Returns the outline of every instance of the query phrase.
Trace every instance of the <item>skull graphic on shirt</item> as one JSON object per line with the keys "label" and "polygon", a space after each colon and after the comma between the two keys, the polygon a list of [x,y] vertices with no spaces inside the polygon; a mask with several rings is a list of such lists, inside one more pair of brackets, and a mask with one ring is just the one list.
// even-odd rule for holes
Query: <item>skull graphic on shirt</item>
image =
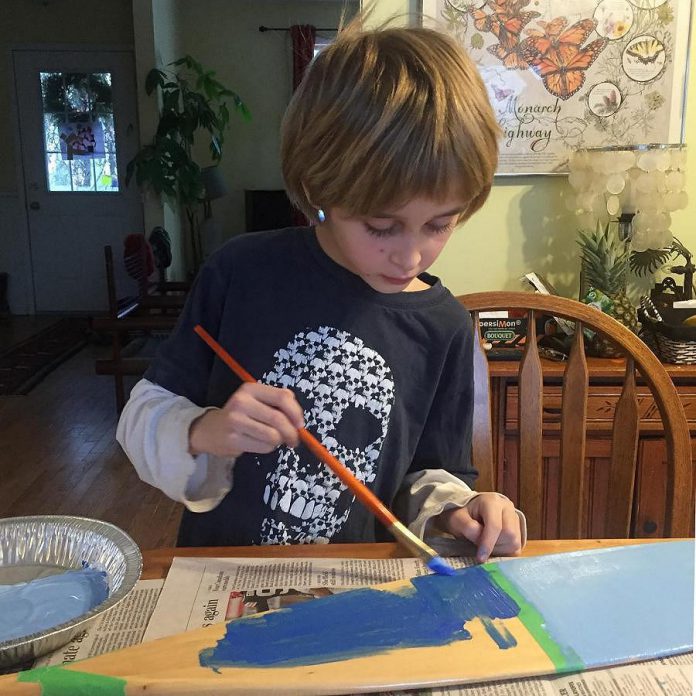
{"label": "skull graphic on shirt", "polygon": [[[291,388],[304,408],[306,428],[363,483],[370,483],[376,478],[376,465],[387,430],[394,397],[394,382],[390,368],[379,354],[348,332],[324,326],[297,333],[286,347],[277,350],[273,367],[263,375],[262,381],[268,385]],[[354,495],[329,469],[305,448],[281,447],[269,456],[277,457],[276,465],[267,473],[263,496],[266,511],[261,530],[261,544],[326,542],[338,533],[348,518]]]}

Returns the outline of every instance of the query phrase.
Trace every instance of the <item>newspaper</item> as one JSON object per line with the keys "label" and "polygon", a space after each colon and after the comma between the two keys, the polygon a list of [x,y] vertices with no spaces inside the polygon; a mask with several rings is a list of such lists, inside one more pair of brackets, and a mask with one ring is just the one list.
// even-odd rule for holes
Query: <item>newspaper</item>
{"label": "newspaper", "polygon": [[[354,588],[420,576],[430,572],[419,559],[332,559],[186,558],[178,557],[174,560],[143,639],[149,640],[308,600]],[[693,655],[685,654],[657,660],[567,675],[556,675],[451,687],[444,689],[388,692],[390,696],[586,696],[691,696],[693,679]],[[456,568],[472,565],[472,558],[455,557],[446,559]]]}
{"label": "newspaper", "polygon": [[34,667],[69,664],[73,662],[141,643],[147,625],[157,602],[164,580],[139,580],[132,592],[121,602],[101,616],[86,630],[77,635],[74,639],[54,652],[35,660]]}
{"label": "newspaper", "polygon": [[[355,588],[429,574],[429,570],[421,560],[416,558],[364,559],[339,558],[335,559],[205,558],[175,557],[160,597],[144,637],[145,641],[155,639],[272,609],[286,607],[295,603]],[[455,567],[463,567],[472,563],[471,559],[449,558],[449,562]]]}

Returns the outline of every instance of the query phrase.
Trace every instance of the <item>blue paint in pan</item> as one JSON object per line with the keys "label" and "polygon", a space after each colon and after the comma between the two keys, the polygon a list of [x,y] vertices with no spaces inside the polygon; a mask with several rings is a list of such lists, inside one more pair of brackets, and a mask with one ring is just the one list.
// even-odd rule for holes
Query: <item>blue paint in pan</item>
{"label": "blue paint in pan", "polygon": [[108,596],[109,590],[105,572],[86,568],[10,585],[0,585],[0,642],[16,639],[47,630],[84,614],[105,600]]}
{"label": "blue paint in pan", "polygon": [[498,564],[499,572],[509,579],[526,601],[535,607],[544,618],[549,636],[562,648],[570,646],[587,667],[690,651],[693,643],[694,589],[694,541],[679,541],[621,547],[521,559]]}
{"label": "blue paint in pan", "polygon": [[518,616],[519,606],[493,583],[484,568],[476,567],[459,571],[453,576],[430,575],[412,579],[412,585],[399,592],[362,589],[340,594],[251,618],[229,622],[225,637],[214,647],[200,652],[200,664],[216,669],[224,666],[252,667],[307,665],[347,659],[401,648],[440,646],[472,638],[464,624],[474,618],[482,618],[489,636],[502,649],[515,646],[515,639],[506,630],[503,634],[494,625],[493,620]]}

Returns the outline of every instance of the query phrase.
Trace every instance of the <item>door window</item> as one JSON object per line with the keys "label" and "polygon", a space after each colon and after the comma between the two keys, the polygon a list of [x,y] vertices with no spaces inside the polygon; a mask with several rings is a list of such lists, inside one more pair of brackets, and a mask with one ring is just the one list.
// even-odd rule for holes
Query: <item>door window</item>
{"label": "door window", "polygon": [[47,190],[53,192],[119,192],[111,78],[110,72],[79,73],[71,72],[41,72],[40,77],[43,113],[44,143]]}

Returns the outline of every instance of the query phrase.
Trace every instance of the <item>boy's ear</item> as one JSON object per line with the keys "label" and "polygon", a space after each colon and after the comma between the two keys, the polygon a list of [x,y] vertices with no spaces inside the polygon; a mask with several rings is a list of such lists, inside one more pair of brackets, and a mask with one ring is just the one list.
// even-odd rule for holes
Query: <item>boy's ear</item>
{"label": "boy's ear", "polygon": [[315,203],[312,199],[307,188],[307,187],[304,182],[301,183],[302,187],[305,194],[305,196],[311,207],[315,208],[316,209],[320,208],[321,206],[315,204]]}

